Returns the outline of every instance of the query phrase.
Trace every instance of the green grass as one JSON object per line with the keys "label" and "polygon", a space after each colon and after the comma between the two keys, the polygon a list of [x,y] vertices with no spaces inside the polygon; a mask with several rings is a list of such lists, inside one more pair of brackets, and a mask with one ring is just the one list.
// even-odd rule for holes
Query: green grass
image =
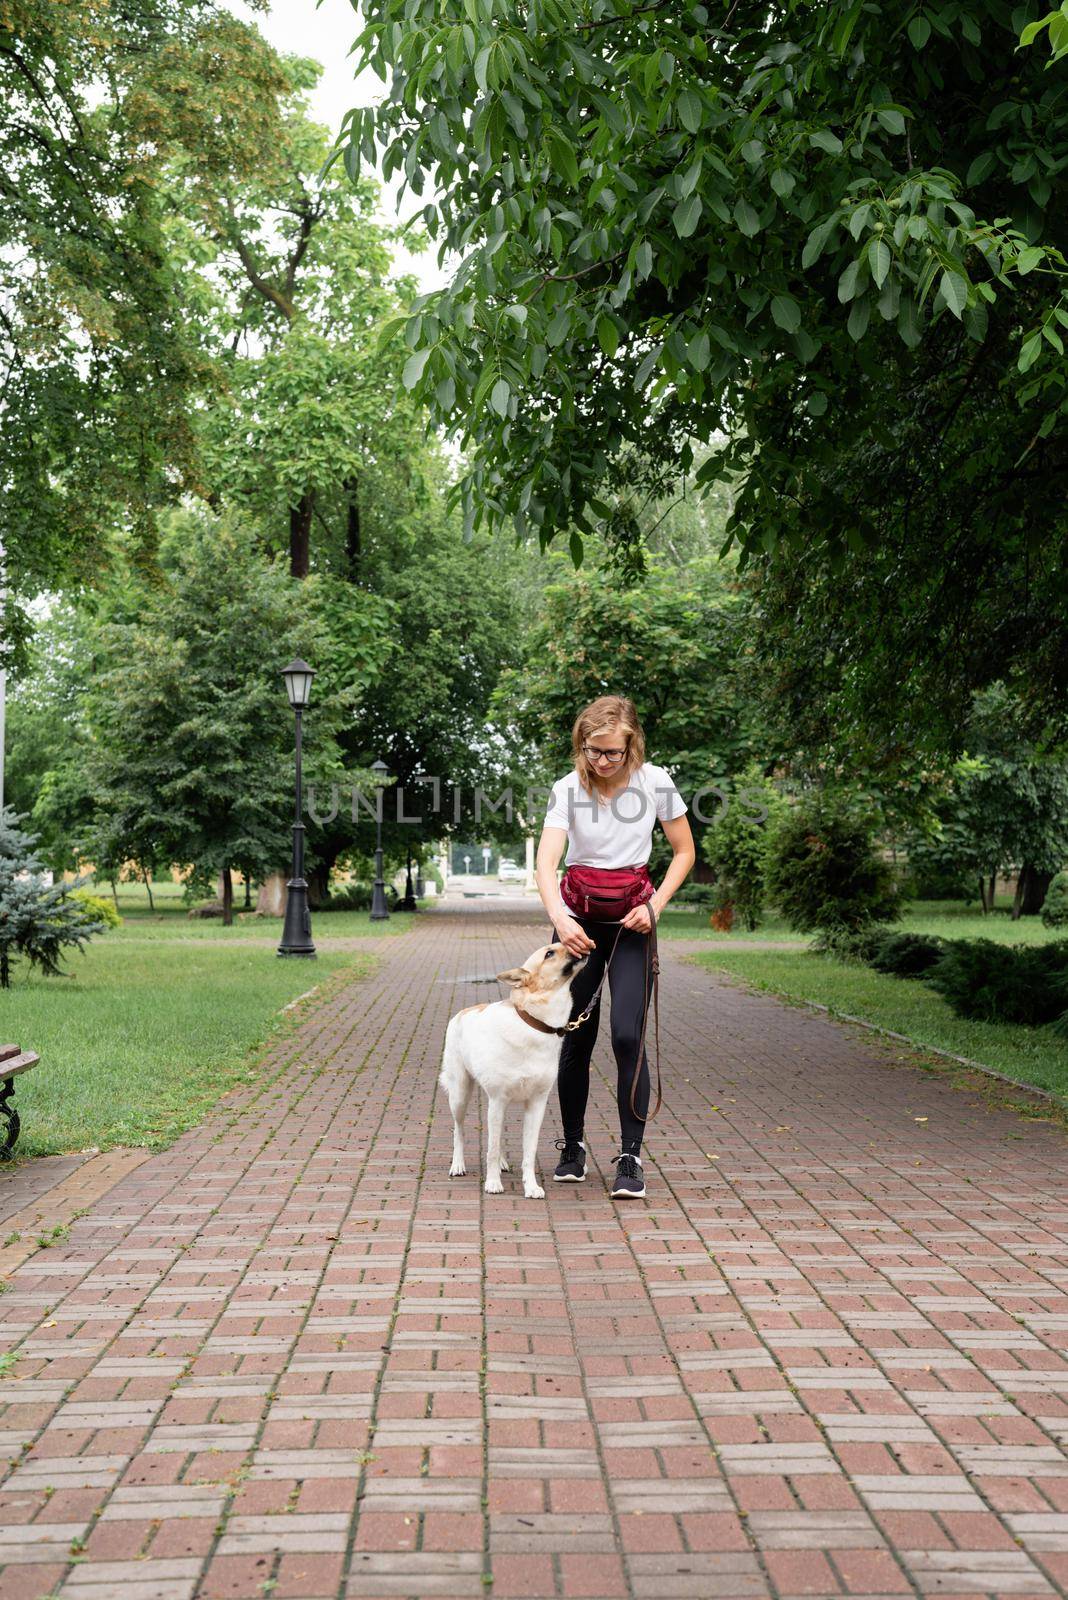
{"label": "green grass", "polygon": [[[167,881],[152,885],[154,907],[150,907],[146,891],[141,884],[119,884],[118,908],[125,924],[109,936],[135,941],[144,940],[238,942],[252,940],[278,942],[282,936],[282,918],[250,915],[241,920],[244,909],[242,889],[235,889],[234,924],[226,929],[218,918],[191,918],[183,902],[181,885]],[[407,931],[416,913],[392,912],[388,919],[372,922],[368,912],[312,911],[312,937],[318,947],[336,938],[366,937],[389,938]],[[93,892],[112,900],[110,884],[104,883],[93,886]],[[434,904],[423,900],[423,906]]]}
{"label": "green grass", "polygon": [[[294,1027],[306,1005],[283,1014],[281,1008],[316,985],[333,982],[332,975],[365,976],[377,961],[375,954],[322,950],[315,960],[278,958],[274,948],[251,945],[242,937],[249,924],[226,930],[213,921],[196,924],[166,915],[163,925],[132,916],[122,927],[91,939],[82,954],[74,950],[64,964],[71,977],[44,978],[19,962],[3,1001],[3,1038],[39,1052],[42,1064],[16,1081],[15,1101],[23,1124],[17,1153],[26,1156],[127,1144],[163,1147],[199,1120],[226,1090],[258,1077],[263,1044]],[[277,941],[282,926],[277,919],[252,929]]]}
{"label": "green grass", "polygon": [[[1001,1073],[1019,1083],[1045,1089],[1068,1107],[1068,1049],[1046,1031],[1014,1025],[973,1022],[955,1016],[948,1004],[923,981],[886,976],[864,966],[845,963],[806,950],[741,950],[701,951],[688,959],[745,980],[759,989],[799,1001],[811,1001],[901,1034],[917,1045],[948,1051]],[[948,931],[943,921],[929,931]],[[904,926],[918,926],[910,919]]]}
{"label": "green grass", "polygon": [[[908,905],[901,920],[891,925],[895,931],[935,933],[954,938],[989,938],[998,942],[1037,944],[1065,935],[1066,930],[1047,929],[1038,917],[1024,917],[1013,923],[1007,905],[984,917],[975,905],[968,906],[960,902],[916,901]],[[780,915],[770,911],[765,914],[759,927],[751,932],[738,924],[727,934],[710,928],[707,910],[686,909],[670,904],[661,919],[657,934],[665,937],[702,938],[711,943],[741,940],[748,942],[784,941],[805,949],[810,936],[792,931]]]}

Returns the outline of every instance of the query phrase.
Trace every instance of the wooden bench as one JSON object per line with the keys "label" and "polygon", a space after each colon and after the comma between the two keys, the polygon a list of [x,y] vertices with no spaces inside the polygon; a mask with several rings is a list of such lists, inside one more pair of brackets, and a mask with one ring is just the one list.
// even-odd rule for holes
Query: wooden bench
{"label": "wooden bench", "polygon": [[2,1044],[0,1048],[0,1117],[5,1125],[0,1132],[0,1161],[11,1159],[20,1131],[20,1118],[12,1102],[15,1078],[36,1066],[39,1061],[38,1055],[31,1051],[21,1051],[17,1044]]}

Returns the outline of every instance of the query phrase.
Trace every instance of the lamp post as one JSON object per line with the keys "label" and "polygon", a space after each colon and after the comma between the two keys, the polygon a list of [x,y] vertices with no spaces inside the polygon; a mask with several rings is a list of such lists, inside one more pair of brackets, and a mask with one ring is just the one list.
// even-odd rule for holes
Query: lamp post
{"label": "lamp post", "polygon": [[293,829],[292,877],[287,884],[287,896],[282,940],[278,948],[278,956],[315,957],[316,953],[312,940],[306,881],[304,877],[304,827],[302,821],[302,715],[309,703],[314,670],[297,657],[282,672],[289,700],[295,714],[295,817]]}
{"label": "lamp post", "polygon": [[[415,897],[418,901],[425,896],[425,887],[422,870],[421,858],[416,867]],[[421,782],[425,776],[420,764],[413,776],[413,782]]]}
{"label": "lamp post", "polygon": [[[383,856],[381,840],[381,806],[380,801],[376,806],[376,836],[375,873],[370,920],[387,920],[390,914],[386,902],[383,875]],[[376,793],[380,798],[381,790],[381,780],[388,772],[387,766],[380,759],[371,764],[371,771],[375,773]]]}

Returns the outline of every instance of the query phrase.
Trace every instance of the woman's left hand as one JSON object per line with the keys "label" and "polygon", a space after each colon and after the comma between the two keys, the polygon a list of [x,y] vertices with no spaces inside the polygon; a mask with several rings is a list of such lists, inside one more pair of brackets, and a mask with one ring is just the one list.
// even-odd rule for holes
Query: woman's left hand
{"label": "woman's left hand", "polygon": [[651,901],[632,908],[621,921],[624,927],[644,932],[650,932],[656,916],[656,909]]}

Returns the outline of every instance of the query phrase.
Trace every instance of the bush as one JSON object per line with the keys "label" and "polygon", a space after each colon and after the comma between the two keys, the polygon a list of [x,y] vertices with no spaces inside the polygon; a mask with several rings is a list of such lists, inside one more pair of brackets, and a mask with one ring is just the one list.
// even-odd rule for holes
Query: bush
{"label": "bush", "polygon": [[1068,871],[1060,871],[1051,881],[1041,912],[1041,921],[1048,927],[1068,926]]}
{"label": "bush", "polygon": [[945,947],[945,942],[940,936],[916,933],[886,931],[879,937],[870,959],[870,965],[879,972],[905,978],[925,978],[941,958]]}
{"label": "bush", "polygon": [[719,904],[720,892],[715,885],[707,883],[697,883],[688,881],[681,886],[672,897],[671,905],[692,905],[698,908],[711,910]]}
{"label": "bush", "polygon": [[888,932],[885,926],[878,924],[870,924],[854,929],[837,927],[823,928],[812,942],[812,950],[848,963],[871,964],[873,956],[879,949]]}
{"label": "bush", "polygon": [[1068,1011],[1068,938],[1038,946],[1018,945],[1008,946],[986,939],[947,941],[938,963],[931,969],[928,980],[958,1015],[973,1020],[1040,1026],[1055,1021]]}
{"label": "bush", "polygon": [[[787,804],[777,788],[765,778],[759,765],[751,764],[730,784],[728,804],[724,812],[705,832],[700,843],[704,860],[715,873],[717,894],[714,904],[716,911],[731,907],[750,932],[759,926],[766,896],[766,871],[769,840],[788,814]],[[765,812],[762,817],[754,814],[759,806]]]}
{"label": "bush", "polygon": [[318,912],[343,911],[357,911],[370,910],[373,896],[373,884],[357,881],[345,885],[335,892],[331,893],[328,900],[318,908]]}
{"label": "bush", "polygon": [[123,920],[112,901],[87,889],[77,889],[72,892],[72,896],[84,905],[95,920],[102,922],[109,928],[119,927]]}
{"label": "bush", "polygon": [[836,797],[820,793],[802,800],[781,822],[769,845],[766,878],[768,893],[781,909],[791,927],[802,932],[859,929],[900,917],[900,899],[889,863],[874,850],[872,823]]}

